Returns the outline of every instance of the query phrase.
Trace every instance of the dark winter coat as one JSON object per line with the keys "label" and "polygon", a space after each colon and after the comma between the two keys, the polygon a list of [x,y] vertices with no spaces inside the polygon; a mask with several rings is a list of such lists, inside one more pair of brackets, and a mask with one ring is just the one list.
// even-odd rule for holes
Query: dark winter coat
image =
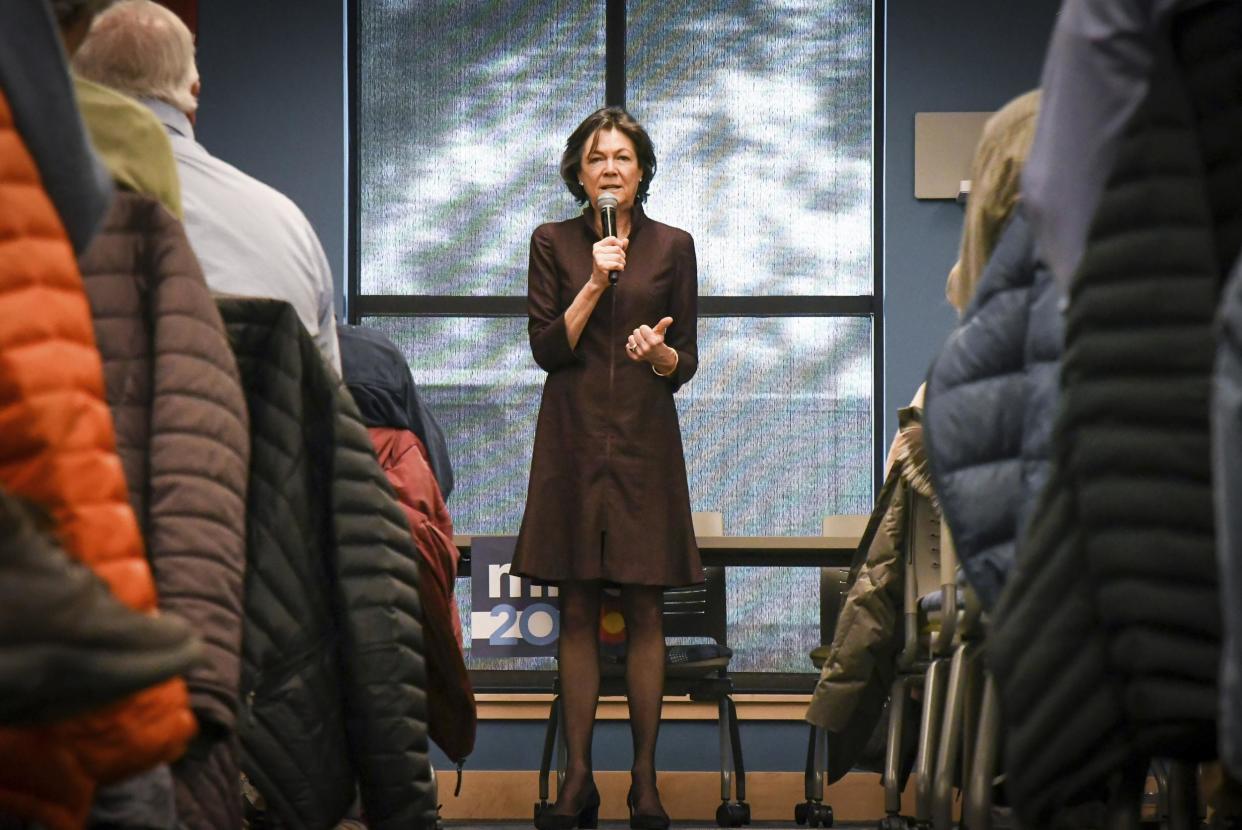
{"label": "dark winter coat", "polygon": [[204,640],[206,660],[186,676],[200,733],[190,754],[176,770],[183,802],[185,813],[205,813],[210,823],[187,826],[209,828],[240,820],[235,784],[221,793],[187,784],[213,743],[233,733],[238,705],[242,630],[242,595],[245,558],[245,500],[250,440],[244,394],[223,324],[180,223],[151,197],[119,190],[105,223],[80,262],[104,369],[105,385],[131,501],[145,539],[161,607],[189,621]]}
{"label": "dark winter coat", "polygon": [[294,828],[330,828],[345,815],[359,787],[368,826],[374,830],[432,827],[436,807],[427,754],[426,698],[417,566],[408,526],[372,450],[367,432],[345,387],[323,361],[292,307],[280,301],[228,298],[219,303],[247,394],[252,429],[242,686],[244,707],[240,720],[243,771],[281,822]]}
{"label": "dark winter coat", "polygon": [[1233,3],[1207,6],[1174,19],[1170,33],[1152,32],[1155,64],[1148,93],[1124,133],[1071,288],[1066,318],[1061,403],[1054,432],[1052,473],[993,619],[988,658],[998,682],[1006,728],[1007,792],[1027,827],[1047,827],[1062,805],[1100,792],[1112,774],[1133,762],[1145,770],[1149,756],[1207,759],[1215,755],[1220,625],[1210,469],[1208,403],[1214,348],[1212,322],[1224,269],[1238,251],[1242,189],[1236,186],[1242,149],[1236,140],[1242,109],[1241,7]]}
{"label": "dark winter coat", "polygon": [[[697,267],[693,240],[687,232],[649,219],[635,208],[627,253],[627,268],[601,296],[573,349],[568,344],[565,312],[593,273],[592,247],[599,237],[588,215],[538,227],[531,238],[528,302],[530,344],[536,363],[547,372],[537,424],[526,505],[513,563],[513,572],[548,581],[603,580],[618,583],[674,586],[702,582],[703,574],[693,531],[681,435],[673,393],[697,372]],[[664,342],[678,352],[678,365],[670,377],[657,376],[649,363],[629,360],[625,347],[629,335],[641,325],[653,326],[665,316],[673,318]]]}
{"label": "dark winter coat", "polygon": [[443,498],[447,500],[453,491],[454,477],[447,441],[440,425],[419,394],[404,356],[396,346],[380,332],[362,326],[338,325],[337,330],[341,355],[342,373],[367,427],[387,427],[408,430],[418,437],[428,453],[431,466]]}
{"label": "dark winter coat", "polygon": [[986,608],[994,607],[1012,565],[1016,545],[1048,477],[1051,434],[1059,388],[1059,359],[1063,334],[1056,287],[1050,271],[1036,260],[1030,227],[1019,207],[1003,231],[959,327],[952,333],[929,373],[925,405],[925,438],[935,489],[951,531],[962,569]]}

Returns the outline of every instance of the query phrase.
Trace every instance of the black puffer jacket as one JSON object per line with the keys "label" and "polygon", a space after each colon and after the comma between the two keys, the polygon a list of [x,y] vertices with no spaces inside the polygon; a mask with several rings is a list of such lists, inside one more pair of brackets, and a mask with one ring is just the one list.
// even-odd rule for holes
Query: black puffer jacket
{"label": "black puffer jacket", "polygon": [[973,300],[929,372],[925,403],[925,439],[935,489],[951,530],[962,568],[986,608],[994,607],[1012,565],[1015,548],[1048,476],[1052,426],[1059,392],[1059,361],[1063,333],[1056,286],[1050,271],[1036,259],[1030,228],[1019,207],[1006,226],[985,269]]}
{"label": "black puffer jacket", "polygon": [[1215,756],[1220,624],[1209,457],[1208,396],[1214,349],[1212,322],[1224,269],[1238,251],[1242,189],[1237,186],[1242,150],[1236,131],[1242,115],[1242,7],[1232,2],[1211,4],[1177,15],[1170,33],[1154,32],[1152,87],[1125,132],[1093,222],[1067,310],[1061,405],[1054,432],[1053,472],[996,611],[987,655],[998,682],[1006,728],[1007,792],[1028,827],[1048,827],[1062,805],[1099,793],[1116,770],[1133,767],[1142,775],[1151,756],[1203,759]]}
{"label": "black puffer jacket", "polygon": [[239,726],[243,770],[283,825],[294,828],[330,828],[345,814],[359,786],[369,828],[430,828],[434,823],[435,799],[427,756],[426,697],[417,565],[407,524],[373,453],[368,434],[346,389],[324,364],[293,309],[282,301],[227,299],[219,303],[241,373],[250,409],[252,442],[242,687],[245,703]]}

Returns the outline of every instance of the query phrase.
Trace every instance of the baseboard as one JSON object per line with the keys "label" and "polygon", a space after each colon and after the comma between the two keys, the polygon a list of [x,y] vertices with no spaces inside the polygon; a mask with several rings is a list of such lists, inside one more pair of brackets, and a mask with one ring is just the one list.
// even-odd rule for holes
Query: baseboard
{"label": "baseboard", "polygon": [[[547,720],[549,707],[554,696],[545,693],[527,694],[498,694],[480,693],[475,695],[479,720]],[[739,721],[766,720],[801,722],[811,699],[810,694],[733,694]],[[716,702],[696,702],[684,697],[664,697],[661,720],[717,720],[719,714]],[[629,716],[627,700],[623,697],[606,697],[600,699],[595,720],[627,720]]]}
{"label": "baseboard", "polygon": [[[534,771],[465,771],[460,797],[453,798],[454,773],[445,770],[440,779],[441,815],[448,820],[521,820],[530,818],[537,795],[538,774]],[[664,807],[675,820],[712,821],[720,798],[720,776],[718,772],[659,772],[659,784]],[[796,804],[805,800],[803,774],[799,772],[752,772],[747,774],[747,798],[754,821],[792,821]],[[884,816],[883,791],[878,773],[854,772],[827,788],[825,802],[832,805],[837,821],[864,821]],[[625,819],[625,796],[630,783],[628,771],[596,771],[595,778],[601,794],[601,818],[610,820]],[[913,777],[903,796],[903,814],[910,815],[913,809]]]}

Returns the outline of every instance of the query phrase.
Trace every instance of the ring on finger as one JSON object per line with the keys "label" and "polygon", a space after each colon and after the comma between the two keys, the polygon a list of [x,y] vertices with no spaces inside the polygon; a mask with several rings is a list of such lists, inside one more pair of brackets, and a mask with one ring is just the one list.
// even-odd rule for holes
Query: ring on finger
{"label": "ring on finger", "polygon": [[629,342],[628,344],[627,342],[626,348],[630,351],[636,351],[636,346],[633,342]]}

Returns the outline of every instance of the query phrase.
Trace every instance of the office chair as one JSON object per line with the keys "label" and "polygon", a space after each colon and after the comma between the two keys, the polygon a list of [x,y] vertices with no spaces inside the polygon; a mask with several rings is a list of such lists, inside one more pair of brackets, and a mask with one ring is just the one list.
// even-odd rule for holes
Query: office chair
{"label": "office chair", "polygon": [[[666,638],[692,638],[709,642],[666,646],[664,696],[688,697],[693,701],[711,701],[717,705],[720,755],[721,802],[716,810],[716,823],[722,827],[737,827],[750,823],[750,808],[746,800],[745,773],[737,713],[733,698],[733,684],[728,672],[733,650],[727,647],[726,584],[724,567],[705,567],[706,582],[699,585],[665,589],[663,616]],[[553,752],[557,755],[557,788],[563,781],[566,747],[561,721],[559,677],[555,683],[539,772],[539,800],[533,808],[536,816],[549,807],[549,783]],[[601,650],[601,697],[626,695],[624,650]],[[721,513],[695,514],[694,519],[695,533],[700,536],[723,536],[723,522]]]}
{"label": "office chair", "polygon": [[[940,743],[946,687],[958,621],[957,564],[952,544],[942,544],[942,518],[930,500],[907,488],[904,495],[907,511],[907,529],[904,541],[904,646],[897,660],[898,671],[892,687],[883,784],[885,791],[885,816],[880,823],[880,830],[907,830],[914,825],[927,826],[932,821],[934,772]],[[906,702],[920,686],[924,690],[914,771],[917,776],[914,821],[901,815],[901,757],[904,739]],[[941,601],[938,608],[935,603],[920,601],[939,590]]]}
{"label": "office chair", "polygon": [[[809,728],[806,764],[804,776],[804,801],[795,806],[794,820],[800,826],[831,827],[835,821],[832,806],[824,803],[824,790],[828,780],[828,737],[826,732],[812,724]],[[821,670],[829,655],[841,606],[848,591],[850,567],[820,567],[820,645],[810,652],[811,662],[817,672]],[[857,538],[865,536],[870,516],[824,516],[822,527],[822,536],[847,536]]]}
{"label": "office chair", "polygon": [[[970,790],[972,786],[986,786],[990,806],[991,776],[986,784],[976,781],[973,770],[978,745],[981,741],[982,703],[986,686],[982,657],[983,641],[982,606],[973,590],[968,587],[956,590],[963,601],[963,610],[958,619],[942,715],[941,738],[938,744],[932,786],[932,813],[934,830],[953,830],[954,786],[960,782],[963,795],[969,798],[976,796]],[[952,550],[952,543],[946,527],[942,534],[942,549]],[[971,826],[969,830],[985,830],[991,823],[988,815],[979,826]]]}

